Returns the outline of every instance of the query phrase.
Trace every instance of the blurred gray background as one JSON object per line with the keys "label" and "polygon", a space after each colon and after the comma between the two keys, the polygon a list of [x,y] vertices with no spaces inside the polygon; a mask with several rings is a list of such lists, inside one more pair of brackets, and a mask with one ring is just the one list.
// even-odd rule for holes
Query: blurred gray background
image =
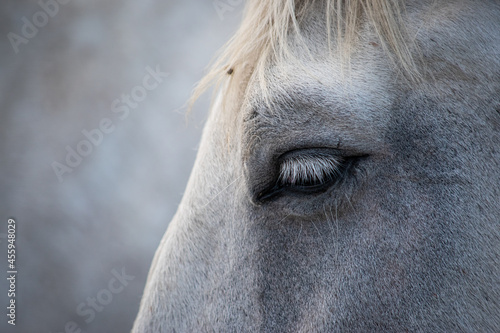
{"label": "blurred gray background", "polygon": [[[213,0],[120,0],[2,0],[0,7],[0,155],[0,274],[7,277],[7,220],[11,217],[16,220],[16,263],[18,271],[16,285],[16,326],[7,325],[8,285],[5,277],[0,280],[0,332],[126,332],[130,330],[137,311],[152,257],[180,201],[194,161],[201,132],[208,110],[210,94],[201,99],[187,119],[184,106],[195,83],[200,80],[206,67],[216,52],[234,32],[241,19],[243,1]],[[143,89],[145,79],[150,88],[156,80],[146,78],[154,69],[167,73],[169,77],[160,77],[155,88]],[[88,155],[72,160],[73,168],[66,162],[69,152],[79,150]],[[125,115],[123,96],[135,94],[137,103],[130,102],[129,113]],[[95,134],[104,119],[105,126],[114,126],[110,133]],[[94,133],[94,143],[89,147],[84,131]]]}

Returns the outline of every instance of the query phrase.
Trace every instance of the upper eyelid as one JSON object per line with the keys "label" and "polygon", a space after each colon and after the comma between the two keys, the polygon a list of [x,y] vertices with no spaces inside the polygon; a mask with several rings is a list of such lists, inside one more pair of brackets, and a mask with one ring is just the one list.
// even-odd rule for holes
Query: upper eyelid
{"label": "upper eyelid", "polygon": [[298,155],[291,157],[285,158],[281,161],[280,166],[279,183],[282,185],[301,185],[305,183],[314,182],[323,183],[337,176],[344,161],[343,157],[336,155],[321,153],[308,153],[310,154]]}

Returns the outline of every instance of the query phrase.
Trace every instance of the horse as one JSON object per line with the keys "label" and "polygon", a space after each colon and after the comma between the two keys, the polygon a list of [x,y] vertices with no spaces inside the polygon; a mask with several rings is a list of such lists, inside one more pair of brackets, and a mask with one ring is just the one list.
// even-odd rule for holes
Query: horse
{"label": "horse", "polygon": [[200,147],[184,196],[155,255],[132,332],[500,332],[500,1],[334,0],[248,0],[241,25],[193,93],[193,100],[208,88],[215,90],[212,106],[203,132]]}

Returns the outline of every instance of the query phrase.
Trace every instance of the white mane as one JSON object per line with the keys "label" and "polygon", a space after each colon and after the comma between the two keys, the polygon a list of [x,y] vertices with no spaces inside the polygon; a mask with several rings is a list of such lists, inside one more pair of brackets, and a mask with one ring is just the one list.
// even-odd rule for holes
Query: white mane
{"label": "white mane", "polygon": [[246,5],[244,17],[241,25],[237,32],[227,43],[219,56],[210,68],[207,75],[202,79],[194,91],[189,104],[192,105],[201,94],[208,88],[215,85],[218,91],[220,86],[229,76],[232,80],[227,86],[226,95],[244,93],[248,82],[255,79],[261,88],[262,96],[268,96],[265,81],[265,70],[270,62],[293,58],[288,42],[292,35],[301,40],[300,23],[308,13],[313,5],[323,5],[326,18],[326,28],[329,39],[329,47],[332,33],[336,39],[336,49],[331,51],[341,57],[344,61],[348,61],[352,50],[356,43],[360,20],[364,18],[370,22],[387,52],[391,53],[403,72],[411,79],[416,80],[419,76],[405,37],[405,32],[402,22],[401,14],[404,10],[404,2],[399,0],[353,0],[349,1],[341,0],[307,0],[303,1],[285,0],[273,0],[267,1],[249,0]]}

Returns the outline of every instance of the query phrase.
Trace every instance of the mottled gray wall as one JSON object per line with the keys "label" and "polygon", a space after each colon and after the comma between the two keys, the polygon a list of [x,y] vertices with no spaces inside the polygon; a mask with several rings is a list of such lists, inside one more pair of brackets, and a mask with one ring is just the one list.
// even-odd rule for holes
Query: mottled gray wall
{"label": "mottled gray wall", "polygon": [[[125,332],[130,330],[137,310],[152,256],[180,200],[192,166],[208,107],[209,95],[196,105],[190,120],[186,121],[184,103],[215,52],[233,33],[241,18],[242,1],[104,0],[60,0],[59,8],[47,7],[51,15],[36,14],[42,10],[37,0],[3,0],[0,6],[0,172],[0,276],[7,275],[7,218],[14,217],[17,223],[16,327],[7,324],[7,281],[3,277],[0,282],[0,332],[63,332],[67,331],[98,332]],[[125,114],[122,95],[134,92],[139,97],[144,78],[149,74],[146,68],[157,69],[169,74],[139,102]],[[83,132],[98,129],[103,120],[110,133],[95,136],[92,151],[80,161],[72,159],[73,167],[66,162],[68,150],[87,149]],[[129,277],[125,287],[113,277],[123,270]],[[35,19],[40,26],[36,34],[23,26]],[[54,165],[65,166],[59,178],[54,171]],[[86,304],[98,296],[96,311]],[[71,320],[79,327],[73,330]],[[50,4],[55,0],[40,0]]]}

